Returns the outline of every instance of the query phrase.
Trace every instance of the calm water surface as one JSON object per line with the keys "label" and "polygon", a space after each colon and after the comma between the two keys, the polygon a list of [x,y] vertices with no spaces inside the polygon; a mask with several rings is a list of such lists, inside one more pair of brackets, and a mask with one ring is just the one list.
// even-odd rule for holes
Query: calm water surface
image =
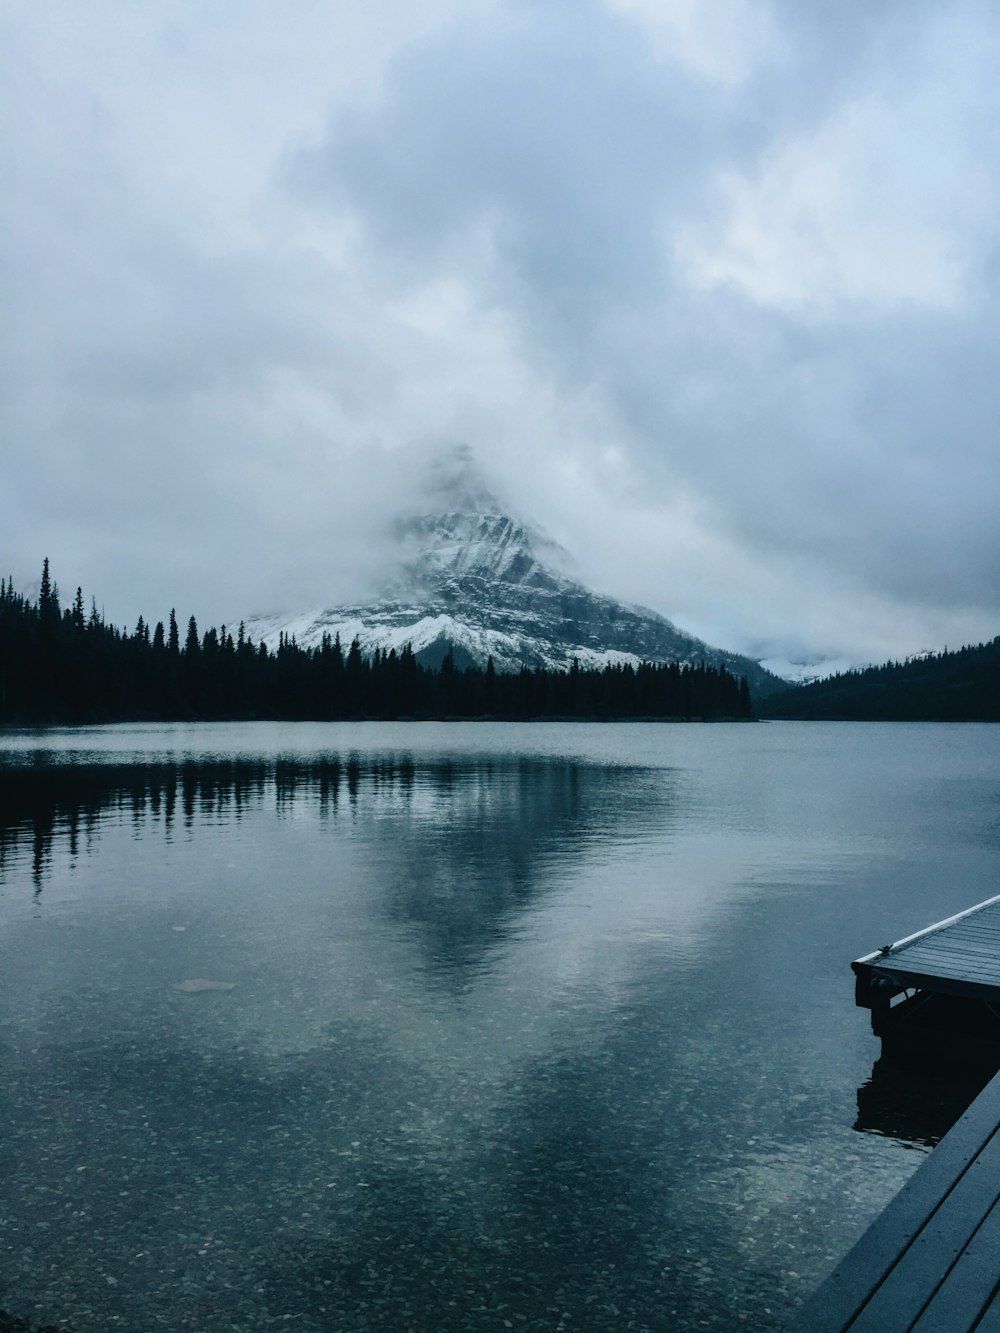
{"label": "calm water surface", "polygon": [[972,1090],[880,1075],[865,1012],[854,1009],[850,958],[1000,891],[1000,728],[786,723],[755,726],[401,724],[184,726],[6,734],[0,748],[0,1308],[80,1333],[241,1330],[582,1330],[777,1329],[905,1179]]}

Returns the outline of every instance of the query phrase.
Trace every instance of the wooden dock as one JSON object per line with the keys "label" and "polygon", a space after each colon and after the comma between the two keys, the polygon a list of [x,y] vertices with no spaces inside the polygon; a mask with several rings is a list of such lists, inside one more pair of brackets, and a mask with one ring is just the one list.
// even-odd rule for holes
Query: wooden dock
{"label": "wooden dock", "polygon": [[[789,1333],[976,1333],[1000,1333],[1000,1074],[996,1074],[789,1326]],[[1000,900],[998,896],[854,961],[857,1003],[871,1010],[873,1031],[883,1039],[883,1057],[955,1058],[1000,1067]]]}
{"label": "wooden dock", "polygon": [[789,1333],[939,1333],[998,1333],[1000,1329],[1000,1077],[996,1076],[900,1191],[828,1279],[789,1324]]}
{"label": "wooden dock", "polygon": [[856,974],[856,1003],[871,1010],[872,1029],[882,1040],[885,1054],[910,1054],[924,1060],[932,1051],[957,1059],[985,1063],[1000,1058],[1000,895],[856,960],[851,966]]}

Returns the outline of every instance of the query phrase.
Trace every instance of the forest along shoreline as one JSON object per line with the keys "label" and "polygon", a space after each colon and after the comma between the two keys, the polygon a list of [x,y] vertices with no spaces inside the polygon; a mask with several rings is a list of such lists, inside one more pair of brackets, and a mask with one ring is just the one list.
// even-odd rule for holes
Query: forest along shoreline
{"label": "forest along shoreline", "polygon": [[747,680],[718,665],[644,662],[587,667],[574,663],[568,671],[525,667],[515,674],[497,671],[492,663],[458,667],[450,650],[437,670],[419,663],[410,646],[364,655],[356,637],[345,652],[338,637],[325,636],[317,647],[305,649],[283,634],[274,650],[247,637],[241,623],[234,636],[225,626],[200,633],[193,615],[182,640],[175,612],[152,628],[141,615],[132,634],[107,624],[93,602],[88,615],[79,587],[72,605],[63,609],[46,560],[36,601],[15,592],[10,577],[0,588],[0,726],[67,725],[128,721],[357,720],[621,720],[664,721],[753,720],[754,709]]}

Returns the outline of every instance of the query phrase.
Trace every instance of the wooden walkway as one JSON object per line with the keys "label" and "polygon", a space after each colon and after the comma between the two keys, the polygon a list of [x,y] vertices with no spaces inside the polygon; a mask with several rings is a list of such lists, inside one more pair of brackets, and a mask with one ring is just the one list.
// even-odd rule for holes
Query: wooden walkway
{"label": "wooden walkway", "polygon": [[857,1004],[871,1010],[873,1032],[882,1038],[887,1054],[893,1045],[921,1056],[936,1037],[955,1054],[989,1059],[995,1051],[1000,1056],[1000,895],[854,961]]}
{"label": "wooden walkway", "polygon": [[1000,1078],[998,1074],[890,1203],[834,1272],[789,1324],[789,1333],[949,1333],[1000,1333]]}
{"label": "wooden walkway", "polygon": [[[995,1076],[789,1326],[789,1333],[974,1333],[1000,1333],[1000,1076]],[[936,1053],[1000,1065],[1000,895],[855,961],[857,1004],[871,1009],[873,1030],[883,1039],[883,1053],[924,1056],[937,1043]]]}

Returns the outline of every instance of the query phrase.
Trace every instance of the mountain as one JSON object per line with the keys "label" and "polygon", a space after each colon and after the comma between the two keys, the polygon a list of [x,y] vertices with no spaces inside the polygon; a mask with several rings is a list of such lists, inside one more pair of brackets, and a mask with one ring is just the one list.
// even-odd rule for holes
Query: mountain
{"label": "mountain", "polygon": [[782,686],[808,684],[825,679],[836,674],[843,674],[850,671],[863,669],[872,664],[867,660],[862,661],[855,657],[842,657],[834,658],[824,657],[807,660],[793,660],[787,657],[767,657],[760,660],[760,664],[771,673],[781,679]]}
{"label": "mountain", "polygon": [[949,652],[921,654],[902,663],[895,662],[842,673],[769,696],[758,711],[770,718],[887,721],[1000,721],[1000,636],[990,642]]}
{"label": "mountain", "polygon": [[377,599],[366,604],[337,606],[296,615],[253,616],[246,621],[246,633],[274,648],[283,634],[307,649],[320,643],[324,634],[338,635],[345,648],[356,636],[364,653],[410,645],[421,663],[435,667],[452,651],[456,665],[485,664],[491,655],[498,670],[515,671],[523,666],[568,669],[575,659],[584,667],[640,661],[719,664],[746,678],[756,696],[783,688],[785,683],[751,659],[707,645],[648,608],[621,603],[588,589],[571,576],[571,557],[556,542],[506,510],[477,469],[467,450],[458,450],[436,466],[421,505],[397,521],[394,532],[399,552],[398,566]]}

